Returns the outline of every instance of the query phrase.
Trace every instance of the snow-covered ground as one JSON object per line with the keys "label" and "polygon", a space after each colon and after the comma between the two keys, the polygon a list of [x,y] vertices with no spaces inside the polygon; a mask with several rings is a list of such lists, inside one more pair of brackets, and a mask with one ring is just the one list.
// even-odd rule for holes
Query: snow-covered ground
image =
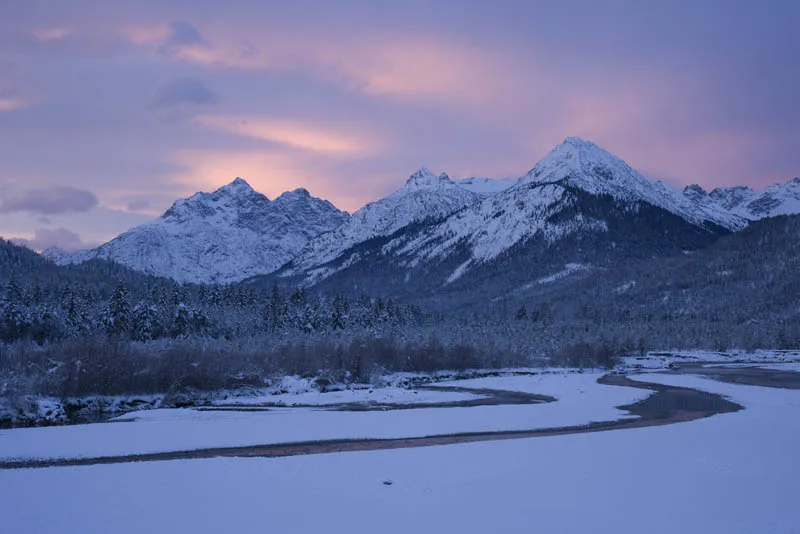
{"label": "snow-covered ground", "polygon": [[[797,459],[797,444],[800,440],[800,391],[727,384],[690,376],[644,375],[640,379],[698,388],[723,394],[744,405],[746,410],[681,424],[606,432],[385,451],[357,452],[281,458],[190,460],[85,467],[0,471],[0,514],[3,531],[18,534],[61,532],[133,534],[171,532],[286,532],[477,533],[496,532],[700,534],[797,534],[800,530],[800,511],[795,503],[800,490],[800,463]],[[105,425],[135,428],[138,424]]]}
{"label": "snow-covered ground", "polygon": [[642,357],[632,356],[622,358],[622,369],[664,369],[674,365],[689,364],[705,362],[711,362],[721,364],[748,363],[773,363],[800,362],[800,350],[759,350],[751,351],[739,350],[719,351],[697,350],[675,350],[673,351],[652,351]]}
{"label": "snow-covered ground", "polygon": [[308,408],[281,408],[258,412],[200,411],[193,409],[160,409],[134,412],[118,418],[114,423],[19,429],[0,431],[0,459],[33,459],[91,457],[323,440],[358,438],[398,438],[485,431],[522,430],[587,424],[592,422],[616,420],[628,416],[616,406],[631,404],[647,396],[648,392],[633,388],[596,384],[600,374],[563,372],[524,376],[509,376],[450,382],[451,386],[530,392],[553,396],[558,401],[545,404],[434,408],[372,412],[332,411]]}
{"label": "snow-covered ground", "polygon": [[790,363],[770,364],[766,364],[758,365],[759,368],[783,371],[800,372],[800,362],[796,363]]}
{"label": "snow-covered ground", "polygon": [[324,392],[311,390],[297,393],[293,393],[231,397],[212,400],[212,405],[239,406],[270,405],[294,406],[301,405],[326,406],[347,403],[372,404],[403,404],[448,403],[466,401],[479,398],[482,396],[463,392],[448,391],[415,390],[394,387],[348,389]]}

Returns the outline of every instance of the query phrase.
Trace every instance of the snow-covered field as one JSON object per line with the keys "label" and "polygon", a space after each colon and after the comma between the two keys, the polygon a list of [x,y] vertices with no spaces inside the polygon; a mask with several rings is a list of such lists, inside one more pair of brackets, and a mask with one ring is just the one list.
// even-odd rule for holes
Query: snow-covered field
{"label": "snow-covered field", "polygon": [[485,431],[521,430],[578,425],[623,418],[628,413],[615,407],[632,403],[647,396],[648,392],[633,388],[597,384],[598,373],[564,373],[486,378],[437,384],[454,386],[530,392],[557,397],[557,402],[543,404],[434,408],[369,412],[328,411],[309,408],[281,408],[256,412],[200,411],[193,409],[163,409],[134,412],[116,419],[114,423],[19,429],[0,431],[0,460],[91,457],[323,440],[359,438],[398,438]]}
{"label": "snow-covered field", "polygon": [[480,395],[452,391],[448,392],[404,389],[393,387],[386,388],[341,390],[328,392],[310,391],[295,394],[263,395],[212,400],[212,405],[236,405],[240,406],[275,405],[294,406],[303,405],[324,406],[348,403],[405,404],[446,403],[458,402],[480,398]]}
{"label": "snow-covered field", "polygon": [[751,351],[739,350],[719,351],[697,350],[678,350],[674,351],[653,351],[642,357],[635,357],[631,356],[622,358],[621,368],[630,369],[664,369],[672,365],[691,364],[705,362],[711,362],[721,364],[750,363],[773,363],[800,362],[800,351],[794,350],[759,350]]}
{"label": "snow-covered field", "polygon": [[[349,403],[390,405],[463,402],[481,397],[467,392],[410,389],[412,382],[424,379],[435,381],[454,376],[455,372],[440,372],[428,374],[396,373],[378,379],[381,384],[377,386],[368,384],[333,384],[323,392],[314,379],[290,375],[282,377],[266,387],[192,393],[184,397],[185,403],[200,406],[252,406],[257,405],[280,406],[292,406],[305,405],[322,406]],[[25,420],[61,424],[68,422],[65,404],[81,407],[91,420],[105,419],[115,414],[168,407],[169,403],[166,394],[131,394],[116,396],[89,396],[66,399],[31,396],[12,404],[8,398],[0,397],[0,422]],[[536,372],[549,372],[537,368]],[[515,371],[534,372],[527,369]]]}
{"label": "snow-covered field", "polygon": [[[342,453],[269,459],[221,459],[0,471],[0,515],[3,531],[18,534],[60,532],[133,534],[171,532],[334,532],[361,533],[454,532],[715,534],[795,534],[800,532],[800,513],[795,502],[800,490],[800,463],[797,459],[797,444],[800,440],[800,391],[727,384],[692,376],[647,374],[640,379],[697,388],[726,395],[747,407],[743,411],[675,425],[595,433],[384,451]],[[137,427],[145,422],[94,427]],[[558,404],[522,407],[534,411]],[[586,386],[584,397],[601,389]],[[3,433],[0,442],[7,441],[12,433]]]}
{"label": "snow-covered field", "polygon": [[388,384],[383,387],[373,387],[363,384],[351,388],[323,392],[313,387],[311,380],[294,377],[284,377],[277,387],[286,393],[280,393],[273,388],[273,392],[244,396],[225,395],[211,401],[211,405],[239,405],[243,406],[264,405],[274,405],[293,406],[302,405],[325,406],[348,403],[377,404],[407,404],[448,403],[464,401],[480,398],[480,395],[455,391],[439,391],[420,389],[410,389],[392,384]]}
{"label": "snow-covered field", "polygon": [[759,368],[783,371],[800,372],[800,363],[782,363],[780,364],[766,364],[758,365]]}

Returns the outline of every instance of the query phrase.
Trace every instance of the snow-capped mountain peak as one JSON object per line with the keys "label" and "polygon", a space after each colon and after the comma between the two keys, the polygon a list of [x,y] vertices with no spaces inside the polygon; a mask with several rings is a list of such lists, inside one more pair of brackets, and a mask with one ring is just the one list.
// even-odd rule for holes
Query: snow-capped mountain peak
{"label": "snow-capped mountain peak", "polygon": [[373,238],[388,236],[410,224],[441,219],[481,200],[482,196],[457,185],[444,173],[436,175],[424,167],[409,177],[404,186],[383,199],[368,204],[355,212],[348,222],[335,230],[317,237],[293,260],[293,265],[289,273],[301,272],[315,266],[324,265],[340,256],[353,246]]}
{"label": "snow-capped mountain peak", "polygon": [[238,178],[210,193],[201,192],[176,202],[158,219],[131,229],[98,248],[74,254],[64,259],[60,263],[77,263],[95,258],[108,259],[146,273],[169,277],[182,282],[233,282],[252,276],[272,272],[288,261],[314,237],[337,227],[349,218],[348,214],[337,209],[329,202],[312,196],[304,189],[287,192],[273,201],[252,189],[245,180]]}
{"label": "snow-capped mountain peak", "polygon": [[694,224],[703,225],[710,223],[730,229],[741,229],[747,223],[737,215],[731,214],[705,199],[705,191],[698,186],[691,186],[683,194],[662,182],[651,182],[624,161],[591,142],[575,137],[569,137],[543,158],[521,181],[529,183],[556,183],[577,188],[594,195],[609,195],[618,200],[629,202],[646,202],[675,214]]}
{"label": "snow-capped mountain peak", "polygon": [[[546,244],[576,234],[605,232],[609,229],[603,216],[591,211],[603,204],[612,213],[637,213],[649,205],[672,213],[693,226],[705,228],[711,236],[721,228],[736,229],[746,226],[746,221],[719,208],[701,188],[689,188],[686,195],[664,183],[652,183],[622,160],[592,143],[576,137],[570,137],[553,149],[525,176],[493,191],[474,191],[481,188],[495,189],[485,178],[454,182],[445,175],[436,176],[425,167],[413,174],[402,188],[382,200],[368,204],[356,212],[347,224],[315,239],[295,258],[283,275],[305,274],[307,283],[315,283],[359,261],[362,251],[353,247],[380,236],[393,238],[381,246],[381,255],[394,255],[401,266],[412,269],[427,262],[437,264],[455,256],[468,259],[457,267],[447,281],[452,282],[476,265],[490,261],[520,244],[536,238]],[[606,205],[604,199],[588,199],[586,193],[591,197],[611,196],[616,203]],[[410,223],[423,221],[431,224],[411,228]],[[585,213],[581,210],[584,201],[593,207]]]}
{"label": "snow-capped mountain peak", "polygon": [[658,213],[653,207],[668,211],[712,236],[724,228],[735,231],[746,227],[749,220],[800,211],[800,177],[758,192],[746,187],[718,188],[709,193],[696,183],[679,190],[663,182],[651,182],[625,162],[591,142],[571,136],[550,151],[532,170],[519,179],[495,180],[476,178],[454,181],[445,173],[437,175],[424,166],[410,176],[397,191],[356,211],[352,216],[335,208],[330,202],[313,197],[304,187],[285,192],[273,200],[256,191],[241,177],[211,192],[201,192],[175,202],[159,219],[132,229],[94,250],[72,254],[59,263],[74,263],[93,258],[108,259],[148,273],[167,276],[183,282],[232,282],[260,274],[301,275],[311,284],[354,264],[365,254],[396,255],[401,265],[413,267],[429,261],[443,262],[459,256],[459,266],[448,280],[453,281],[472,268],[530,241],[543,246],[568,236],[608,232],[608,217],[635,217],[637,213]]}
{"label": "snow-capped mountain peak", "polygon": [[197,218],[225,217],[236,214],[245,209],[249,210],[263,208],[270,203],[268,197],[255,191],[243,178],[237,178],[233,181],[221,187],[210,193],[206,192],[198,192],[187,198],[178,200],[160,217],[165,221],[171,221],[176,223]]}
{"label": "snow-capped mountain peak", "polygon": [[683,195],[689,198],[698,198],[707,196],[709,194],[703,188],[703,187],[697,184],[691,184],[684,187]]}
{"label": "snow-capped mountain peak", "polygon": [[714,202],[722,208],[749,220],[755,220],[774,216],[800,213],[800,178],[795,178],[782,184],[774,184],[759,192],[745,186],[723,187],[715,189],[708,195]]}
{"label": "snow-capped mountain peak", "polygon": [[254,190],[246,180],[240,177],[236,177],[233,181],[219,188],[212,194],[215,195],[230,195],[234,196],[251,194],[255,192]]}
{"label": "snow-capped mountain peak", "polygon": [[568,185],[575,186],[593,194],[609,194],[620,199],[643,199],[655,201],[653,197],[654,189],[649,181],[622,160],[593,143],[577,137],[569,137],[549,152],[522,180],[529,182],[548,183],[564,181]]}
{"label": "snow-capped mountain peak", "polygon": [[728,187],[716,188],[708,194],[709,196],[722,207],[727,210],[733,210],[738,206],[747,201],[756,194],[753,190],[745,186],[736,186],[734,187]]}
{"label": "snow-capped mountain peak", "polygon": [[442,173],[438,176],[430,171],[427,167],[422,167],[410,176],[403,187],[394,193],[402,195],[411,192],[422,190],[434,190],[454,186],[455,184],[446,173]]}
{"label": "snow-capped mountain peak", "polygon": [[300,201],[311,198],[311,194],[307,189],[303,188],[298,188],[291,191],[287,191],[283,193],[275,199],[275,202],[293,202]]}

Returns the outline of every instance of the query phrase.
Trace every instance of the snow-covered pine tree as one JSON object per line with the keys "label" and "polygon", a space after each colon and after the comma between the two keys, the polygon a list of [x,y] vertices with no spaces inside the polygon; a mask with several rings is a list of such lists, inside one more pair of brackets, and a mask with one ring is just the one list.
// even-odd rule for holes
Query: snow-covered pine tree
{"label": "snow-covered pine tree", "polygon": [[105,321],[107,333],[112,336],[118,336],[123,337],[129,335],[130,331],[130,313],[127,292],[122,282],[120,280],[109,301],[106,319]]}

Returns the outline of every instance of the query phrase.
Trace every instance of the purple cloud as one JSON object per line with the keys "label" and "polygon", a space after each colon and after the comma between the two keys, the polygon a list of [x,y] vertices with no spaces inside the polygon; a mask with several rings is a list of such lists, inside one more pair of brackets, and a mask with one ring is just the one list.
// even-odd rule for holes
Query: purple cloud
{"label": "purple cloud", "polygon": [[34,233],[34,238],[30,239],[11,239],[16,244],[26,246],[36,251],[42,251],[51,248],[56,248],[66,252],[71,252],[91,248],[94,244],[85,243],[78,234],[65,228],[46,229],[42,228],[37,228]]}
{"label": "purple cloud", "polygon": [[[650,177],[664,178],[678,186],[697,182],[707,188],[738,183],[757,187],[796,176],[800,167],[800,101],[795,94],[800,78],[800,46],[795,26],[800,14],[800,3],[787,0],[748,2],[675,0],[642,6],[633,0],[540,2],[508,0],[503,10],[479,0],[463,0],[455,11],[451,2],[370,2],[363,0],[288,2],[279,9],[264,1],[176,0],[172,2],[99,3],[94,0],[76,0],[42,9],[38,2],[16,2],[0,18],[0,96],[14,112],[0,112],[0,175],[30,177],[27,188],[80,184],[123,209],[88,213],[53,222],[88,236],[134,224],[145,216],[123,208],[134,199],[147,200],[149,213],[167,209],[174,198],[218,186],[241,174],[270,196],[302,185],[350,210],[399,187],[408,173],[424,164],[456,176],[520,176],[564,137],[575,134],[594,141],[623,158]],[[331,131],[376,141],[380,151],[311,151],[303,148],[327,141]],[[24,215],[0,218],[0,231],[31,234],[42,222]],[[41,43],[30,33],[43,28],[67,28],[75,32],[68,38]],[[0,186],[0,211],[31,204],[13,200]],[[202,108],[202,120],[162,120],[194,114]],[[233,117],[247,119],[247,125],[224,122]]]}
{"label": "purple cloud", "polygon": [[45,188],[36,188],[17,191],[5,191],[0,198],[0,212],[10,213],[15,212],[28,212],[43,215],[54,215],[88,211],[98,205],[98,199],[92,192],[67,186],[57,186]]}
{"label": "purple cloud", "polygon": [[187,105],[212,105],[217,104],[219,100],[216,94],[209,89],[205,84],[193,78],[180,78],[160,86],[157,90],[151,101],[151,107],[158,109]]}
{"label": "purple cloud", "polygon": [[127,203],[126,206],[127,211],[135,212],[146,209],[150,206],[149,202],[143,199],[136,199]]}
{"label": "purple cloud", "polygon": [[170,23],[170,33],[165,42],[159,48],[160,53],[168,55],[184,48],[193,46],[204,45],[205,41],[198,30],[189,22],[177,20]]}

